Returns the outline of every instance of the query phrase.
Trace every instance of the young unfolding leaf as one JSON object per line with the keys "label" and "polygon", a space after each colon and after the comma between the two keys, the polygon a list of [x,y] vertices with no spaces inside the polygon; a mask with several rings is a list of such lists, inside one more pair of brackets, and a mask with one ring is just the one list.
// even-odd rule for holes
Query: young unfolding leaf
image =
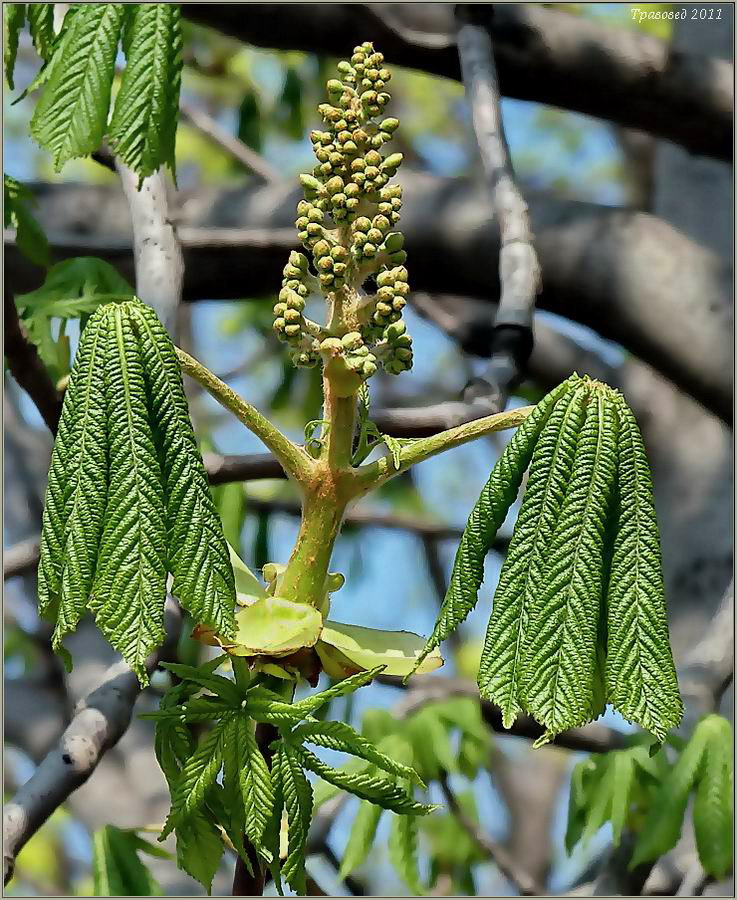
{"label": "young unfolding leaf", "polygon": [[177,865],[204,886],[209,896],[212,886],[212,882],[218,870],[225,847],[220,833],[209,817],[201,812],[196,812],[187,818],[186,825],[176,830],[177,838]]}
{"label": "young unfolding leaf", "polygon": [[367,771],[350,772],[345,769],[336,769],[328,765],[306,749],[300,748],[293,750],[303,766],[337,787],[384,808],[399,813],[411,815],[424,815],[433,811],[436,807],[417,802],[391,780]]}
{"label": "young unfolding leaf", "polygon": [[288,819],[288,847],[287,856],[282,866],[282,874],[291,887],[300,894],[305,894],[305,855],[307,839],[312,818],[313,800],[312,788],[302,769],[303,760],[297,750],[287,743],[282,741],[274,758],[274,771],[279,783]]}
{"label": "young unfolding leaf", "polygon": [[525,636],[526,645],[521,666],[519,692],[522,707],[548,729],[535,745],[550,741],[559,731],[586,723],[604,710],[593,707],[594,683],[597,660],[598,625],[604,574],[604,543],[608,506],[616,475],[616,419],[603,390],[595,390],[590,397],[577,446],[573,471],[547,553],[541,588],[535,598]]}
{"label": "young unfolding leaf", "polygon": [[530,616],[541,587],[548,548],[558,521],[566,489],[571,476],[580,429],[583,423],[586,392],[582,385],[572,389],[557,402],[541,432],[533,453],[527,486],[512,538],[500,575],[479,668],[478,681],[481,695],[500,706],[505,727],[510,727],[519,711],[518,699],[521,661],[525,651]]}
{"label": "young unfolding leaf", "polygon": [[706,721],[709,732],[700,770],[693,810],[693,821],[699,858],[705,871],[716,879],[726,878],[732,869],[733,855],[733,771],[734,763],[732,731],[729,722],[720,716],[712,716]]}
{"label": "young unfolding leaf", "polygon": [[375,745],[347,724],[335,721],[305,722],[289,734],[289,741],[302,743],[306,742],[362,758],[388,773],[411,781],[422,786],[422,782],[417,772],[378,750]]}
{"label": "young unfolding leaf", "polygon": [[230,715],[220,719],[207,734],[197,749],[186,762],[172,790],[172,807],[161,836],[162,840],[176,827],[180,827],[193,816],[201,811],[205,804],[207,790],[214,783],[223,763],[223,747],[224,735],[230,721]]}
{"label": "young unfolding leaf", "polygon": [[174,577],[172,591],[198,622],[216,627],[228,638],[234,634],[233,607],[235,588],[229,551],[210,491],[207,477],[191,424],[180,369],[171,339],[153,310],[141,303],[131,305],[130,316],[138,336],[154,430],[154,436],[160,460],[165,494],[169,567]]}
{"label": "young unfolding leaf", "polygon": [[[732,771],[731,726],[721,716],[708,715],[699,722],[686,746],[668,776],[663,781],[639,836],[632,859],[632,866],[662,856],[675,846],[679,838],[690,792],[696,788],[696,801],[694,805],[694,821],[700,858],[705,870],[722,873],[725,863],[731,866],[732,827],[731,792]],[[728,787],[728,795],[722,792]]]}
{"label": "young unfolding leaf", "polygon": [[422,896],[425,892],[420,875],[417,861],[418,821],[415,816],[402,816],[392,815],[388,846],[389,857],[393,865],[413,894]]}
{"label": "young unfolding leaf", "polygon": [[578,764],[572,773],[568,823],[565,841],[569,854],[579,841],[586,845],[607,821],[611,822],[613,844],[618,847],[624,828],[632,827],[633,815],[641,819],[643,811],[650,808],[654,789],[670,769],[663,753],[652,759],[646,746],[640,744],[633,747],[591,757]]}
{"label": "young unfolding leaf", "polygon": [[168,562],[166,527],[164,516],[165,502],[160,464],[147,413],[147,390],[142,356],[135,340],[129,317],[118,304],[102,308],[107,343],[105,373],[105,433],[108,458],[107,499],[93,588],[87,602],[102,633],[130,664],[144,685],[147,680],[145,662],[150,653],[162,643]]}
{"label": "young unfolding leaf", "polygon": [[235,591],[228,553],[186,412],[179,369],[171,342],[154,327],[155,314],[133,299],[99,306],[84,329],[63,408],[52,459],[42,533],[39,573],[39,601],[42,614],[58,620],[53,644],[57,649],[64,635],[75,628],[85,607],[94,612],[98,627],[147,685],[146,658],[162,641],[167,572],[171,569],[183,604],[206,624],[219,626],[225,634],[232,630]]}
{"label": "young unfolding leaf", "polygon": [[64,400],[57,437],[52,452],[43,518],[38,575],[39,612],[42,616],[56,622],[52,646],[58,651],[65,634],[74,630],[88,601],[96,570],[99,544],[103,531],[107,497],[108,443],[105,425],[106,414],[105,365],[108,349],[106,313],[102,309],[91,318],[81,337],[75,365]]}
{"label": "young unfolding leaf", "polygon": [[182,41],[179,4],[170,3],[143,3],[132,6],[124,46],[127,63],[116,100],[109,131],[116,154],[143,179],[165,164],[175,173],[175,138],[178,112],[182,62]]}
{"label": "young unfolding leaf", "polygon": [[375,805],[363,799],[354,820],[338,874],[339,879],[344,879],[361,866],[365,861],[373,845],[382,811],[381,807]]}
{"label": "young unfolding leaf", "polygon": [[30,34],[35,48],[40,57],[46,62],[50,59],[56,39],[54,31],[54,3],[28,3],[26,12],[28,20]]}
{"label": "young unfolding leaf", "polygon": [[26,10],[26,4],[3,3],[3,49],[5,78],[10,88],[14,89],[14,81],[13,77],[19,41],[19,36],[25,22]]}
{"label": "young unfolding leaf", "polygon": [[608,637],[607,642],[606,679],[608,698],[625,718],[650,731],[662,742],[668,731],[680,722],[683,710],[669,639],[658,528],[647,456],[635,418],[625,403],[618,397],[617,412],[620,424],[618,440],[618,483],[617,528],[606,600]]}
{"label": "young unfolding leaf", "polygon": [[319,693],[310,696],[293,704],[291,708],[303,717],[306,717],[333,700],[351,694],[371,681],[384,670],[382,666],[365,671],[360,672]]}
{"label": "young unfolding leaf", "polygon": [[[14,226],[16,230],[15,242],[20,252],[36,265],[46,267],[49,262],[49,249],[46,235],[36,219],[31,213],[29,208],[36,201],[28,188],[10,176],[4,174],[4,227]],[[14,4],[5,4],[3,8],[4,12]],[[28,9],[35,8],[32,3]]]}
{"label": "young unfolding leaf", "polygon": [[149,848],[149,852],[156,849],[142,841],[135,833],[107,825],[95,832],[92,844],[92,871],[95,895],[108,897],[129,896],[162,896],[162,890],[138,855],[139,851]]}
{"label": "young unfolding leaf", "polygon": [[226,746],[231,759],[236,763],[236,771],[229,771],[226,763],[225,780],[226,789],[240,794],[244,811],[244,827],[248,838],[258,851],[269,856],[268,852],[264,847],[264,835],[269,821],[273,813],[275,801],[271,775],[269,768],[256,741],[253,724],[243,716],[236,716],[232,721],[226,733]]}
{"label": "young unfolding leaf", "polygon": [[178,677],[208,690],[222,698],[222,700],[233,708],[239,707],[243,699],[238,688],[234,682],[222,676],[200,668],[177,663],[162,663],[163,667]]}
{"label": "young unfolding leaf", "polygon": [[41,146],[53,153],[55,170],[59,171],[68,160],[90,154],[98,150],[105,134],[116,55],[126,8],[123,4],[105,3],[82,3],[65,28],[48,67],[47,80],[31,121],[31,133]]}
{"label": "young unfolding leaf", "polygon": [[483,580],[485,558],[497,533],[518,493],[525,471],[531,459],[537,437],[560,396],[569,390],[570,382],[564,382],[544,398],[516,432],[496,464],[467,523],[456,556],[448,589],[436,625],[419,659],[421,660],[461,624],[476,605],[479,589]]}

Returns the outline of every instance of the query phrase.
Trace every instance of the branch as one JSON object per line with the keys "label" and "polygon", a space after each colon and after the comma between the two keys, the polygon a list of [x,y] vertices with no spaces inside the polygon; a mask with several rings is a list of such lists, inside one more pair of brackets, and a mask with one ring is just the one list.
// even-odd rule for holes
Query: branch
{"label": "branch", "polygon": [[254,407],[246,401],[199,362],[178,347],[176,351],[183,372],[189,375],[211,394],[223,407],[229,411],[270,449],[287,474],[300,484],[309,476],[313,468],[313,462],[307,454],[284,435]]}
{"label": "branch", "polygon": [[532,411],[534,407],[526,406],[477,419],[433,435],[429,437],[417,439],[400,448],[398,468],[390,454],[371,464],[361,466],[356,473],[356,484],[359,495],[375,489],[381,484],[414,465],[441,453],[481,437],[503,430],[518,427]]}
{"label": "branch", "polygon": [[[732,419],[733,319],[732,266],[653,215],[530,193],[527,199],[545,282],[538,306],[593,328],[652,366],[726,422]],[[240,188],[204,188],[179,194],[177,216],[185,254],[184,300],[243,298],[242,284],[248,284],[248,297],[272,297],[278,287],[288,250],[298,247],[293,225],[299,186],[249,184]],[[446,179],[408,171],[401,174],[405,197],[402,222],[415,290],[483,298],[492,304],[498,295],[499,238],[488,196],[469,178]],[[130,279],[130,239],[126,231],[127,214],[123,196],[110,187],[61,184],[32,187],[38,201],[38,217],[47,232],[56,260],[82,254],[101,255]],[[16,293],[37,287],[37,273],[11,244],[6,247],[6,279]],[[242,223],[241,242],[219,243],[220,228],[235,221]],[[200,233],[195,246],[187,244],[186,229],[196,227]]]}
{"label": "branch", "polygon": [[40,537],[35,536],[3,550],[3,561],[4,579],[6,579],[25,574],[34,569],[38,565],[40,546]]}
{"label": "branch", "polygon": [[265,479],[283,479],[287,477],[285,472],[277,459],[269,453],[261,454],[235,455],[221,455],[216,453],[208,452],[202,455],[211,486],[239,481],[245,481]]}
{"label": "branch", "polygon": [[272,182],[280,180],[280,174],[261,156],[246,144],[220,126],[212,117],[202,110],[183,101],[180,101],[180,113],[183,119],[192,125],[244,166],[265,181]]}
{"label": "branch", "polygon": [[485,833],[479,825],[470,818],[460,806],[448,783],[446,773],[440,773],[440,786],[449,808],[461,826],[482,851],[486,853],[500,871],[522,896],[544,896],[545,892],[526,871],[522,870],[506,849]]}
{"label": "branch", "polygon": [[[405,698],[394,708],[394,715],[400,718],[406,717],[428,703],[445,700],[453,696],[471,697],[479,701],[484,720],[495,732],[535,740],[543,734],[545,729],[527,715],[519,715],[510,729],[505,729],[502,724],[501,712],[498,707],[479,697],[478,688],[475,683],[464,679],[415,676],[408,686],[401,679],[390,676],[378,676],[378,682],[406,691]],[[583,727],[568,730],[557,735],[552,742],[557,746],[574,751],[594,753],[603,753],[626,746],[626,735],[598,723],[592,723]]]}
{"label": "branch", "polygon": [[679,678],[682,693],[693,706],[691,719],[705,713],[718,710],[722,696],[733,679],[734,673],[734,580],[729,585],[714,616],[701,639],[690,651],[686,658]]}
{"label": "branch", "polygon": [[[682,144],[694,154],[732,160],[733,67],[729,63],[686,52],[672,53],[668,44],[637,31],[591,22],[580,16],[534,4],[494,4],[494,48],[503,96],[549,104],[602,118]],[[386,20],[382,4],[260,4],[258,15],[244,16],[238,6],[195,4],[183,6],[185,16],[250,44],[277,49],[297,49],[341,58],[351,51],[346,35],[361,35],[364,40],[374,41],[390,63],[456,79],[461,77],[452,32],[452,7],[441,4],[390,4],[393,19],[401,12],[403,27],[399,30]],[[439,19],[444,7],[446,27],[428,19]]]}
{"label": "branch", "polygon": [[14,300],[10,291],[6,288],[4,295],[4,351],[9,370],[19,385],[28,393],[51,432],[55,436],[61,412],[62,399],[38,354],[36,347],[29,341],[20,322]]}
{"label": "branch", "polygon": [[[108,669],[101,684],[79,704],[72,720],[59,741],[3,810],[4,881],[6,885],[12,877],[16,856],[27,842],[62,803],[91,776],[104,754],[117,743],[128,727],[136,700],[141,690],[137,676],[121,660]],[[168,599],[166,612],[167,622],[167,643],[149,657],[146,667],[150,674],[176,645],[182,613],[172,599]]]}
{"label": "branch", "polygon": [[493,397],[497,411],[504,409],[511,390],[520,383],[532,349],[532,322],[536,295],[540,289],[540,271],[530,229],[527,206],[516,184],[502,118],[498,80],[491,39],[483,20],[489,15],[482,7],[460,4],[456,8],[458,50],[467,100],[471,110],[474,131],[500,233],[499,270],[501,289],[490,347],[490,362],[482,378],[474,380],[466,389],[466,395]]}
{"label": "branch", "polygon": [[176,323],[176,311],[181,298],[184,273],[184,266],[181,248],[168,212],[167,187],[163,169],[144,179],[139,187],[139,177],[120,161],[116,159],[116,164],[130,213],[134,243],[135,273],[135,289],[138,297],[154,308],[165,327],[173,336]]}

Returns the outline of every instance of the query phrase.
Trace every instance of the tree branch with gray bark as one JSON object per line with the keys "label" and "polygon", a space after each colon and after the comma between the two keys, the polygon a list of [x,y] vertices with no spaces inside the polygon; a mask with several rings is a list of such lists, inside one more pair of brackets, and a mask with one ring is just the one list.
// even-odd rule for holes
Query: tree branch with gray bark
{"label": "tree branch with gray bark", "polygon": [[491,340],[490,361],[483,376],[472,381],[463,393],[467,398],[492,397],[497,411],[504,409],[511,391],[521,381],[532,347],[532,323],[536,296],[540,288],[540,268],[532,240],[527,205],[516,183],[502,118],[498,79],[491,38],[484,17],[477,7],[460,3],[456,8],[458,50],[467,102],[471,111],[474,132],[498,227],[500,240],[499,263],[500,292]]}
{"label": "tree branch with gray bark", "polygon": [[[538,306],[590,327],[642,359],[727,422],[732,418],[732,266],[653,215],[530,193],[528,200],[537,251],[545,279]],[[185,259],[184,300],[241,299],[247,284],[249,297],[272,297],[280,281],[286,253],[297,245],[292,219],[299,191],[282,184],[182,192],[171,216],[176,217]],[[415,290],[499,300],[499,236],[491,203],[472,181],[404,172],[403,231]],[[39,219],[48,232],[55,260],[86,253],[102,256],[130,279],[130,236],[123,196],[113,189],[99,186],[35,185]],[[38,277],[12,245],[6,245],[6,279],[17,293],[37,286]],[[196,240],[189,241],[188,228],[197,228]],[[220,241],[221,229],[227,229],[227,241]],[[436,266],[440,256],[446,265]]]}

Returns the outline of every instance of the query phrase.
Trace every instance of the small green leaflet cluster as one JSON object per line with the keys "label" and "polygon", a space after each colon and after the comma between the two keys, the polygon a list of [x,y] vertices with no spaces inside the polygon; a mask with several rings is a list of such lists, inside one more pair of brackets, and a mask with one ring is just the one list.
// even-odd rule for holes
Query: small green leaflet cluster
{"label": "small green leaflet cluster", "polygon": [[[175,140],[182,66],[182,41],[179,4],[164,3],[140,4],[84,3],[71,5],[58,34],[53,33],[53,4],[4,4],[5,74],[11,89],[19,35],[27,14],[33,42],[45,64],[26,93],[43,88],[31,124],[31,133],[38,143],[52,153],[57,172],[70,159],[87,156],[98,150],[107,135],[117,157],[143,179],[165,164],[175,173]],[[109,114],[117,54],[121,42],[126,61],[110,118]]]}
{"label": "small green leaflet cluster", "polygon": [[712,714],[702,719],[672,766],[663,751],[651,756],[644,744],[590,758],[578,764],[572,774],[566,846],[569,853],[578,842],[585,845],[607,821],[611,823],[613,843],[617,846],[625,829],[637,836],[630,867],[659,858],[671,850],[679,840],[690,795],[694,795],[693,822],[700,862],[706,873],[717,879],[725,878],[732,870],[733,850],[733,741],[730,723],[720,715]]}
{"label": "small green leaflet cluster", "polygon": [[702,719],[671,770],[662,781],[639,834],[631,866],[660,857],[675,846],[680,836],[689,797],[693,793],[693,823],[699,857],[705,872],[718,880],[731,874],[733,861],[733,789],[734,767],[733,738],[731,724],[724,718],[714,713]]}
{"label": "small green leaflet cluster", "polygon": [[34,203],[34,198],[29,189],[10,176],[4,174],[4,228],[14,227],[16,231],[16,244],[21,253],[38,266],[44,267],[48,265],[49,257],[49,251],[47,239],[41,227],[29,210],[30,206]]}
{"label": "small green leaflet cluster", "polygon": [[115,897],[136,896],[163,896],[163,891],[139,856],[139,852],[163,859],[170,859],[171,855],[161,848],[138,836],[134,830],[125,830],[108,825],[94,833],[92,845],[92,872],[94,885],[93,889],[94,895]]}
{"label": "small green leaflet cluster", "polygon": [[[93,257],[79,257],[55,264],[48,271],[43,285],[35,290],[15,298],[16,307],[29,339],[38,349],[39,355],[54,380],[58,381],[69,373],[70,361],[70,344],[65,332],[67,320],[79,318],[81,329],[85,327],[89,317],[101,304],[116,298],[126,298],[132,296],[132,289],[113,267],[103,260]],[[58,332],[54,333],[53,322],[60,320]]]}
{"label": "small green leaflet cluster", "polygon": [[[318,719],[319,710],[335,698],[346,696],[371,681],[382,669],[362,672],[294,704],[262,685],[245,679],[232,681],[213,672],[223,660],[219,658],[199,669],[171,663],[166,667],[183,680],[164,696],[159,711],[144,716],[157,720],[155,751],[171,791],[171,810],[160,839],[175,831],[179,865],[209,890],[223,852],[223,834],[251,871],[254,863],[244,847],[243,834],[259,856],[259,863],[269,867],[280,894],[283,878],[300,896],[306,893],[305,855],[314,805],[313,786],[306,773],[311,772],[339,790],[346,790],[364,801],[408,818],[430,813],[434,807],[416,801],[403,785],[421,781],[415,770],[391,757],[347,724]],[[356,767],[335,769],[305,747],[305,743],[355,756]],[[258,723],[272,726],[279,736],[267,750],[259,746],[255,731]],[[212,727],[197,744],[191,727],[210,721]],[[286,819],[286,855],[282,857],[281,844]]]}
{"label": "small green leaflet cluster", "polygon": [[592,756],[578,764],[573,771],[571,779],[568,820],[565,842],[568,853],[579,843],[585,846],[606,822],[611,822],[613,845],[619,846],[624,831],[637,832],[641,828],[647,812],[651,809],[659,788],[670,769],[665,752],[659,752],[651,757],[648,747],[640,743],[626,749]]}
{"label": "small green leaflet cluster", "polygon": [[[443,701],[430,703],[400,721],[385,710],[370,710],[365,714],[362,725],[363,734],[383,752],[413,769],[426,785],[448,773],[460,773],[471,781],[488,761],[490,748],[488,731],[482,721],[478,702],[469,697],[456,697]],[[388,847],[390,859],[400,877],[415,895],[424,895],[432,886],[423,886],[417,859],[419,827],[417,818],[392,815]],[[365,862],[374,844],[382,810],[367,802],[362,802],[355,817],[338,876],[344,879]],[[337,792],[333,787],[317,791],[316,804],[321,804]],[[423,820],[423,826],[431,827],[436,818]],[[469,858],[479,861],[472,852]],[[408,791],[414,789],[407,783]]]}
{"label": "small green leaflet cluster", "polygon": [[148,683],[145,660],[163,641],[167,572],[173,575],[172,591],[197,621],[234,635],[235,584],[228,550],[191,425],[178,362],[170,338],[151,308],[135,298],[100,306],[90,317],[81,337],[64,402],[50,467],[41,539],[38,585],[40,613],[56,623],[52,645],[59,651],[63,637],[74,630],[86,608],[94,614],[99,629],[136,672],[143,686]]}
{"label": "small green leaflet cluster", "polygon": [[620,393],[600,383],[574,375],[542,399],[505,448],[471,514],[458,550],[447,594],[425,652],[439,645],[473,610],[483,578],[484,559],[530,468],[526,491],[496,591],[478,675],[480,694],[501,707],[504,725],[509,728],[522,710],[547,727],[537,745],[545,743],[562,731],[594,720],[610,702],[625,718],[650,731],[661,743],[682,717],[682,706],[669,641],[659,539],[648,460],[636,420]]}

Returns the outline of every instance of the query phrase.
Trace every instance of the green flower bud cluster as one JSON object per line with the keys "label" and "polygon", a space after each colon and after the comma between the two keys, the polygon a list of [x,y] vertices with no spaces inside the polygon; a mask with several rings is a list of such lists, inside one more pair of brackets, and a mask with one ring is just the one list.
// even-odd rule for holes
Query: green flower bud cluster
{"label": "green flower bud cluster", "polygon": [[[325,126],[310,135],[316,160],[312,173],[299,176],[305,198],[298,203],[296,225],[301,243],[312,255],[311,271],[304,254],[293,254],[284,272],[283,290],[275,307],[275,330],[292,348],[292,360],[298,365],[312,365],[321,358],[331,378],[345,377],[346,385],[368,378],[376,372],[378,355],[387,370],[395,373],[411,366],[411,342],[408,336],[398,345],[387,337],[386,329],[399,322],[409,292],[403,236],[396,230],[402,206],[402,187],[389,183],[402,163],[402,153],[386,154],[384,147],[399,126],[399,120],[384,114],[391,95],[386,90],[391,75],[370,42],[356,46],[350,60],[338,63],[338,77],[327,82],[328,102],[318,106]],[[321,327],[303,317],[304,297],[318,289],[324,294],[329,308],[329,327]],[[374,275],[377,281],[377,295],[366,297],[361,286]]]}
{"label": "green flower bud cluster", "polygon": [[410,290],[408,282],[408,271],[403,265],[382,271],[377,278],[376,302],[372,320],[374,325],[382,329],[386,326],[396,322],[400,319]]}
{"label": "green flower bud cluster", "polygon": [[360,332],[349,332],[341,338],[330,337],[320,341],[319,350],[326,364],[326,371],[330,373],[338,396],[349,396],[357,391],[362,382],[377,372],[377,359],[366,344]]}
{"label": "green flower bud cluster", "polygon": [[275,315],[274,328],[280,338],[291,345],[298,345],[303,340],[305,328],[305,321],[303,315],[305,300],[309,293],[309,289],[304,282],[304,278],[308,273],[308,259],[302,254],[294,251],[290,253],[289,261],[283,271],[282,289],[279,294],[278,301],[273,310]]}
{"label": "green flower bud cluster", "polygon": [[390,374],[399,374],[404,371],[411,369],[413,360],[412,343],[411,336],[406,333],[406,324],[402,321],[396,321],[384,330],[384,342],[377,350],[381,355],[381,362],[386,372]]}
{"label": "green flower bud cluster", "polygon": [[278,337],[293,348],[292,358],[295,365],[303,367],[315,366],[319,359],[315,338],[308,332],[304,315],[305,300],[311,291],[306,281],[312,278],[306,256],[293,250],[283,271],[282,287],[277,302],[273,310],[275,318],[273,327]]}

